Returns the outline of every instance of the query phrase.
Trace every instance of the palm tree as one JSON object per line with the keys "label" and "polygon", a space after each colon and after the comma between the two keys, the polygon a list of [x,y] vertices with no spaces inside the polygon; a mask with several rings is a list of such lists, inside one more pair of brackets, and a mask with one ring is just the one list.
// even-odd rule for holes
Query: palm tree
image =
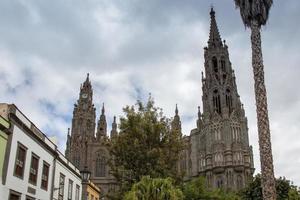
{"label": "palm tree", "polygon": [[140,199],[147,200],[183,200],[183,195],[181,190],[177,188],[173,185],[174,181],[170,178],[163,179],[161,178],[155,178],[153,179],[148,176],[144,176],[146,177],[142,177],[141,181],[133,185],[131,191],[130,191],[125,195],[124,200],[142,200]]}
{"label": "palm tree", "polygon": [[273,0],[234,0],[236,5],[240,10],[241,17],[245,26],[251,29],[252,58],[252,64],[254,76],[254,82],[256,103],[257,119],[258,128],[259,144],[261,167],[262,178],[263,200],[275,200],[276,198],[275,179],[274,177],[273,162],[271,144],[269,122],[267,104],[267,98],[265,85],[264,80],[264,69],[262,52],[261,45],[261,33],[260,35],[261,26],[265,25],[268,19],[270,9],[273,3]]}

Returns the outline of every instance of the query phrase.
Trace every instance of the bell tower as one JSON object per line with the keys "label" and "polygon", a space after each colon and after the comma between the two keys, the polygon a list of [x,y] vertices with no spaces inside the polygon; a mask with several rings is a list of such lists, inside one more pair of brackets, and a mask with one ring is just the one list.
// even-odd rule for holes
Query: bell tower
{"label": "bell tower", "polygon": [[81,84],[80,89],[79,98],[74,106],[72,124],[71,135],[68,130],[68,136],[66,150],[65,154],[67,158],[75,164],[78,169],[83,169],[85,165],[88,165],[88,161],[89,145],[94,138],[95,132],[95,128],[96,110],[93,103],[93,92],[91,83],[89,79],[89,74],[87,74],[87,77],[83,84]]}
{"label": "bell tower", "polygon": [[93,103],[93,92],[91,83],[89,79],[89,75],[88,73],[85,82],[81,85],[80,89],[79,98],[77,102],[74,106],[72,124],[71,135],[73,136],[77,136],[79,135],[84,136],[93,137],[95,132],[95,128],[96,110]]}
{"label": "bell tower", "polygon": [[223,117],[227,117],[235,110],[242,110],[242,107],[237,89],[234,72],[232,68],[231,63],[229,59],[228,47],[225,42],[225,39],[222,43],[215,17],[215,12],[212,8],[210,14],[211,18],[210,33],[208,42],[208,46],[204,48],[205,68],[205,77],[206,78],[202,77],[203,103],[203,109],[204,115],[213,116],[211,115],[218,114]]}
{"label": "bell tower", "polygon": [[251,177],[254,171],[253,162],[253,155],[251,146],[249,146],[247,118],[237,90],[235,75],[229,58],[228,47],[225,41],[222,41],[218,28],[215,16],[215,12],[213,7],[210,12],[210,30],[208,44],[204,49],[204,65],[205,73],[202,72],[202,92],[203,112],[198,108],[197,128],[191,131],[191,149],[192,173],[194,176],[201,175],[206,177],[208,185],[214,188],[224,188],[237,190],[243,188]]}

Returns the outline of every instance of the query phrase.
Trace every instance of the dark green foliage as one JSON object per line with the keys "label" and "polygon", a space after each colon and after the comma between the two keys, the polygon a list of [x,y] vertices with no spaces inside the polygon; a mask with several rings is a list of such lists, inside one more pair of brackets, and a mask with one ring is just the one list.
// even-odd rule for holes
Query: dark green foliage
{"label": "dark green foliage", "polygon": [[163,179],[159,178],[152,179],[148,176],[142,178],[140,182],[134,184],[129,192],[127,192],[124,198],[124,200],[183,200],[183,196],[182,191],[174,186],[174,181],[170,178]]}
{"label": "dark green foliage", "polygon": [[184,184],[183,189],[183,193],[185,197],[184,199],[187,200],[240,200],[240,197],[234,193],[233,192],[220,190],[221,189],[213,190],[209,189],[206,185],[204,176],[196,179],[194,179]]}
{"label": "dark green foliage", "polygon": [[119,196],[130,190],[131,186],[135,183],[140,181],[143,176],[149,176],[153,178],[163,178],[170,177],[174,179],[176,183],[180,182],[181,176],[176,167],[180,151],[184,148],[181,133],[171,130],[170,124],[170,120],[164,116],[161,109],[154,106],[154,100],[150,97],[145,105],[141,102],[139,100],[135,106],[128,106],[122,110],[124,110],[125,116],[121,118],[120,129],[120,134],[113,140],[110,148],[110,152],[113,159],[111,163],[111,171],[112,173],[120,184],[120,192]]}
{"label": "dark green foliage", "polygon": [[[276,179],[276,188],[277,200],[296,200],[300,199],[300,194],[296,186],[292,185],[290,181],[285,179],[286,178],[279,177],[281,178]],[[262,193],[261,181],[261,177],[260,174],[259,174],[254,177],[253,181],[249,183],[248,187],[247,187],[242,191],[241,192],[241,196],[243,200],[263,200]]]}
{"label": "dark green foliage", "polygon": [[236,6],[240,9],[240,13],[245,26],[250,27],[251,27],[251,22],[255,20],[258,24],[260,28],[261,25],[265,25],[268,19],[269,13],[269,11],[273,3],[273,0],[235,0],[235,2]]}

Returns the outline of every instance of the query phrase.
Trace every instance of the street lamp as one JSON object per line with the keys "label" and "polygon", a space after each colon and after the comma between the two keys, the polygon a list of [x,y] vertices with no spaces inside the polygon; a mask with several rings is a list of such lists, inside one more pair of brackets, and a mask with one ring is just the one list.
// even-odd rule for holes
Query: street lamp
{"label": "street lamp", "polygon": [[87,190],[88,186],[91,173],[87,168],[87,166],[85,166],[83,170],[80,171],[80,172],[82,179],[82,200],[88,200],[87,194],[88,196]]}
{"label": "street lamp", "polygon": [[85,166],[83,170],[80,171],[80,172],[82,179],[83,182],[88,182],[90,178],[91,173],[87,168],[87,166]]}

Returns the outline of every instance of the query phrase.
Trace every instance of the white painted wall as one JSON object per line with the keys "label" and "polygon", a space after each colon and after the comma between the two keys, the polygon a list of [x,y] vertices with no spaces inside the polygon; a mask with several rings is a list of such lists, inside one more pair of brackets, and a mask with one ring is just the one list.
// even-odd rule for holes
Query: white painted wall
{"label": "white painted wall", "polygon": [[[24,125],[34,132],[35,135],[42,139],[42,141],[36,141],[30,134],[30,136],[21,130],[16,124],[12,123],[13,129],[9,160],[8,161],[8,166],[5,185],[0,184],[0,200],[8,200],[10,191],[11,190],[21,193],[21,200],[25,200],[27,195],[39,200],[53,200],[58,199],[58,190],[53,188],[59,188],[59,178],[61,173],[65,174],[64,200],[67,200],[68,196],[68,185],[70,178],[73,182],[72,200],[75,200],[76,189],[76,185],[80,185],[79,198],[81,200],[82,188],[80,172],[76,167],[65,158],[63,154],[58,151],[56,145],[49,140],[32,122],[13,105],[4,107],[1,103],[3,114],[6,109],[5,115],[8,117],[9,107],[13,106],[16,110],[15,115],[22,121]],[[17,152],[18,142],[27,147],[24,174],[23,179],[14,176],[15,161]],[[38,156],[39,156],[39,163],[37,180],[37,184],[36,186],[29,183],[29,175],[32,152]],[[47,191],[42,189],[41,188],[43,161],[47,162],[50,166],[49,167],[48,186]],[[34,188],[36,190],[35,194],[28,193],[28,187]],[[43,144],[46,144],[49,148],[53,150],[51,153]],[[55,158],[54,152],[58,155],[59,159]],[[53,190],[53,199],[51,199],[51,194]],[[54,182],[52,179],[54,174]],[[71,167],[74,170],[70,170]]]}
{"label": "white painted wall", "polygon": [[[18,192],[22,194],[21,200],[25,200],[26,194],[33,197],[37,199],[46,200],[50,199],[51,186],[52,180],[53,164],[54,156],[50,153],[43,147],[35,141],[15,125],[14,125],[13,129],[11,151],[10,149],[10,154],[6,179],[6,183],[3,187],[3,194],[1,194],[1,199],[5,200],[8,199],[9,194],[9,190],[11,189]],[[22,143],[27,149],[25,165],[24,174],[23,180],[13,175],[14,173],[15,162],[17,150],[18,142]],[[39,156],[39,163],[37,181],[36,187],[28,182],[29,177],[29,173],[31,161],[32,152]],[[43,161],[45,161],[50,165],[49,170],[48,187],[47,191],[41,189],[41,179],[42,173]],[[37,190],[35,195],[34,195],[27,192],[29,186]]]}
{"label": "white painted wall", "polygon": [[65,161],[63,162],[67,162],[67,165],[76,171],[76,173],[75,173],[68,168],[65,163],[61,162],[58,159],[56,162],[55,174],[54,183],[54,188],[56,188],[54,192],[53,199],[57,200],[58,199],[59,191],[59,185],[60,173],[64,174],[65,175],[64,190],[64,198],[62,199],[67,200],[68,198],[68,189],[69,179],[73,181],[72,196],[72,200],[75,200],[76,189],[76,185],[79,185],[80,187],[79,198],[81,200],[82,187],[81,178],[77,176],[81,174],[80,173],[79,171],[72,163],[68,162],[66,158],[59,152],[59,157]]}

